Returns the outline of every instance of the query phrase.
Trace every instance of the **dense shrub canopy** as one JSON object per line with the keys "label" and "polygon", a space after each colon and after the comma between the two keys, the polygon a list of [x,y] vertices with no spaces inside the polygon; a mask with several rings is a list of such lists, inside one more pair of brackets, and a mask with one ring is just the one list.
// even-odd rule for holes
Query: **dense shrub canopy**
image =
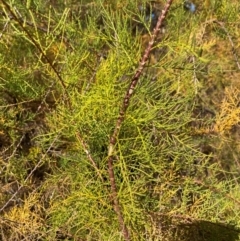
{"label": "dense shrub canopy", "polygon": [[[237,241],[240,226],[239,157],[240,120],[239,101],[240,93],[239,76],[239,11],[240,5],[238,1],[203,1],[197,5],[191,2],[173,1],[167,16],[160,28],[139,78],[134,79],[144,54],[151,41],[156,23],[167,1],[109,1],[105,0],[85,1],[7,1],[1,0],[0,30],[0,141],[1,163],[0,182],[1,240],[172,240],[226,240]],[[124,227],[129,234],[129,239],[124,232]],[[136,81],[136,86],[129,88]]]}

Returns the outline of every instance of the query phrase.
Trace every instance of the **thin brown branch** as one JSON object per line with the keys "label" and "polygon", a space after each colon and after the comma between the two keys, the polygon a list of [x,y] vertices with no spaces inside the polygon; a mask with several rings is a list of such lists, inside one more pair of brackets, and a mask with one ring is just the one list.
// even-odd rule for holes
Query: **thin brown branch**
{"label": "thin brown branch", "polygon": [[6,1],[2,0],[1,1],[8,11],[9,11],[11,18],[15,20],[27,35],[29,39],[30,39],[33,44],[38,50],[45,59],[50,66],[52,70],[53,70],[61,84],[66,93],[66,86],[61,76],[52,62],[46,54],[42,49],[39,43],[35,40],[30,31],[24,26],[24,21],[23,23],[22,18],[19,18],[11,7]]}
{"label": "thin brown branch", "polygon": [[81,144],[89,160],[96,171],[100,179],[103,181],[103,179],[99,170],[90,152],[87,147],[87,145],[83,139],[81,137],[79,131],[78,133],[77,131],[76,136],[78,140]]}
{"label": "thin brown branch", "polygon": [[10,19],[8,19],[4,25],[1,33],[0,34],[0,40],[2,38],[3,34],[6,30],[10,22]]}
{"label": "thin brown branch", "polygon": [[[57,140],[59,137],[59,132],[58,134],[54,139],[50,146],[48,148],[46,152],[42,154],[42,156],[38,162],[28,175],[23,182],[23,184],[26,184],[28,180],[32,177],[33,174],[37,169],[39,167],[44,163],[44,159],[45,159],[47,155],[50,151],[54,144]],[[20,185],[14,194],[9,199],[0,209],[0,213],[8,206],[10,202],[12,202],[17,195],[24,186],[25,185]]]}
{"label": "thin brown branch", "polygon": [[231,36],[225,26],[224,23],[216,20],[213,22],[216,22],[224,31],[226,33],[232,48],[232,52],[236,62],[238,69],[240,69],[240,64],[238,58],[237,52],[235,47]]}
{"label": "thin brown branch", "polygon": [[114,150],[120,130],[122,124],[124,120],[127,109],[129,106],[130,100],[132,96],[141,75],[146,64],[157,35],[166,17],[171,5],[174,0],[168,0],[168,1],[164,9],[158,18],[157,24],[156,25],[151,36],[150,40],[137,69],[126,92],[119,114],[113,133],[110,138],[110,141],[108,151],[108,168],[109,178],[111,186],[111,194],[115,211],[118,217],[118,219],[123,235],[123,236],[126,241],[130,240],[130,235],[127,226],[125,225],[123,216],[122,212],[118,198],[118,194],[117,187],[114,174],[113,159],[114,161]]}

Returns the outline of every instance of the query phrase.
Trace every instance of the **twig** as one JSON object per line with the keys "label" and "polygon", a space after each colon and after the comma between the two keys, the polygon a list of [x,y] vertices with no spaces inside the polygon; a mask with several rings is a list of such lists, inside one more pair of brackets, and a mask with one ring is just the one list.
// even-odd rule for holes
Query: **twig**
{"label": "twig", "polygon": [[110,138],[109,146],[108,151],[108,168],[109,178],[111,186],[111,194],[113,201],[114,209],[118,217],[118,220],[125,240],[128,241],[130,240],[130,235],[127,226],[125,225],[123,216],[119,201],[117,195],[117,188],[114,173],[113,160],[114,162],[114,150],[120,130],[122,124],[124,120],[127,109],[129,107],[130,99],[132,96],[140,77],[147,62],[149,58],[150,54],[152,48],[157,35],[169,10],[173,0],[168,0],[168,1],[161,15],[159,15],[157,23],[154,29],[147,47],[145,51],[137,69],[126,92],[119,114],[113,133]]}
{"label": "twig", "polygon": [[193,56],[191,56],[190,60],[193,64],[193,73],[192,80],[194,85],[195,93],[196,95],[197,93],[198,84],[199,82],[197,77],[196,68],[197,70],[196,62],[196,58],[193,54]]}
{"label": "twig", "polygon": [[65,91],[65,92],[67,95],[66,86],[61,76],[54,65],[46,54],[42,49],[40,45],[34,38],[28,30],[24,25],[24,23],[21,18],[18,17],[7,2],[3,0],[1,0],[4,5],[10,13],[11,14],[11,18],[15,20],[27,35],[32,42],[33,44],[38,50],[46,60],[49,65],[56,75],[62,86]]}
{"label": "twig", "polygon": [[[42,156],[39,161],[31,171],[25,179],[23,183],[25,184],[30,178],[32,175],[37,169],[42,163],[43,165],[43,160],[44,160],[46,156],[53,146],[53,144],[57,141],[57,137],[58,138],[60,133],[57,135],[56,136],[51,144],[47,150]],[[8,205],[16,196],[23,187],[23,185],[20,185],[16,191],[11,197],[4,205],[0,210],[0,214]]]}
{"label": "twig", "polygon": [[240,64],[238,59],[237,52],[235,47],[231,36],[224,25],[224,23],[216,20],[213,22],[216,22],[224,31],[226,33],[232,48],[232,52],[234,56],[235,60],[239,70],[240,70]]}
{"label": "twig", "polygon": [[[20,13],[17,11],[20,17],[19,20],[23,22],[25,24],[32,27],[35,27],[39,30],[43,32],[48,33],[49,31],[49,30],[43,27],[38,26],[34,25],[35,24],[29,21],[24,21],[24,20]],[[6,17],[7,17],[9,22],[12,20],[16,20],[15,19],[12,15],[8,15],[6,14],[2,11],[0,11],[0,14]]]}
{"label": "twig", "polygon": [[2,38],[3,32],[5,32],[7,28],[7,27],[11,20],[9,18],[4,25],[1,33],[0,34],[0,40]]}
{"label": "twig", "polygon": [[96,171],[100,179],[103,181],[103,179],[99,170],[90,152],[87,148],[87,144],[85,142],[81,137],[79,132],[77,132],[76,135],[77,138],[81,144],[88,158],[92,164]]}

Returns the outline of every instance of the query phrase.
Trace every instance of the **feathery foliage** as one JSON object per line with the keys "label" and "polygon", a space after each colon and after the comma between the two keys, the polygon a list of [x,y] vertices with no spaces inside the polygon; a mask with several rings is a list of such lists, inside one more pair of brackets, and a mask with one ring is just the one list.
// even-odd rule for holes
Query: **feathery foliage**
{"label": "feathery foliage", "polygon": [[[1,163],[0,182],[1,240],[173,240],[177,241],[204,240],[237,240],[240,226],[239,178],[240,134],[239,89],[239,30],[238,25],[240,4],[236,1],[204,1],[196,7],[196,12],[187,11],[180,0],[173,1],[167,16],[160,28],[150,52],[145,51],[151,41],[157,18],[168,1],[80,1],[34,1],[2,0],[0,23],[0,93],[0,139]],[[139,78],[133,79],[139,67],[145,67],[139,73]],[[141,58],[149,54],[146,63]],[[134,80],[136,85],[129,89]]]}

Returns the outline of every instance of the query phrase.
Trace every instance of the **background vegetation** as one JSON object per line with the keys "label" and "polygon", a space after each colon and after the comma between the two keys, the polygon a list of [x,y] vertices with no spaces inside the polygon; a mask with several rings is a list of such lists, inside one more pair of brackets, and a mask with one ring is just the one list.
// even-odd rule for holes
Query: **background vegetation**
{"label": "background vegetation", "polygon": [[240,78],[239,49],[240,38],[239,23],[240,1],[211,0],[197,1],[197,11],[193,13],[184,8],[181,0],[175,0],[156,40],[146,67],[141,76],[131,99],[113,149],[113,165],[118,198],[124,223],[130,235],[128,239],[123,234],[114,203],[114,197],[111,188],[108,162],[112,136],[127,89],[149,42],[156,18],[166,2],[126,1],[84,1],[64,0],[35,1],[1,0],[0,31],[0,145],[1,157],[0,184],[1,240],[168,240],[230,240],[238,240],[240,224],[239,178],[240,134],[239,119]]}

